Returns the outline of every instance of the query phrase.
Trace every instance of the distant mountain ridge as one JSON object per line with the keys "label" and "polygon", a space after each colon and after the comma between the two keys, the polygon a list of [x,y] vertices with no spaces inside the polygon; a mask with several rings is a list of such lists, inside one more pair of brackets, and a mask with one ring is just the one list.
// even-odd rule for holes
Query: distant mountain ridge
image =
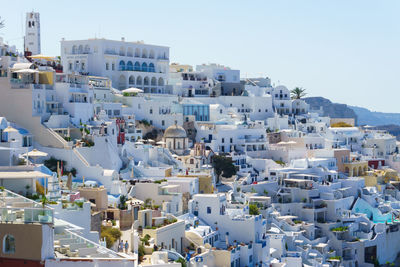
{"label": "distant mountain ridge", "polygon": [[348,106],[353,110],[354,110],[357,116],[358,120],[358,125],[369,125],[373,126],[386,125],[400,125],[400,113],[393,113],[375,112],[371,111],[366,108],[359,107],[353,106]]}
{"label": "distant mountain ridge", "polygon": [[345,104],[332,103],[330,100],[322,97],[308,97],[303,99],[310,105],[310,109],[315,110],[319,110],[321,106],[323,110],[323,116],[328,116],[332,118],[354,118],[357,124],[357,115],[355,111]]}
{"label": "distant mountain ridge", "polygon": [[[333,103],[328,99],[321,97],[308,97],[303,99],[310,105],[311,110],[318,110],[321,106],[323,109],[323,116],[328,116],[332,118],[354,118],[357,125],[369,125],[373,126],[392,125],[396,125],[400,126],[400,113],[391,113],[377,112],[371,111],[366,108],[351,106],[344,104]],[[394,127],[388,127],[391,129]]]}
{"label": "distant mountain ridge", "polygon": [[[328,99],[321,97],[308,97],[303,99],[309,104],[312,111],[322,112],[322,116],[328,116],[332,118],[354,118],[356,122],[356,125],[365,125],[376,126],[376,129],[385,130],[396,137],[400,142],[400,113],[393,113],[375,112],[371,111],[366,108],[351,106],[344,104],[333,103]],[[322,110],[319,109],[322,107]]]}

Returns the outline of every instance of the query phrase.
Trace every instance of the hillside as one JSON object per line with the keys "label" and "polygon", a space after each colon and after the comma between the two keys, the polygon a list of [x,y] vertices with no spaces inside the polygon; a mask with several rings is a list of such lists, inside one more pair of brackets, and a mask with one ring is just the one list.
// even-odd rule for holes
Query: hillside
{"label": "hillside", "polygon": [[348,106],[356,113],[358,120],[358,125],[370,125],[374,126],[383,125],[400,125],[400,113],[391,113],[377,112],[373,112],[365,108],[358,107],[352,106]]}
{"label": "hillside", "polygon": [[322,97],[308,97],[303,99],[309,104],[311,109],[318,110],[321,106],[323,109],[323,116],[328,116],[332,118],[354,118],[357,124],[357,115],[354,110],[345,104],[332,103],[330,100]]}

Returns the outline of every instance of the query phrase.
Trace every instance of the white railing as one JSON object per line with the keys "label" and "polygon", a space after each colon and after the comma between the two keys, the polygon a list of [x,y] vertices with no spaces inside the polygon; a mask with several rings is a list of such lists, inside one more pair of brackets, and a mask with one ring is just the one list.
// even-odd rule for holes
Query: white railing
{"label": "white railing", "polygon": [[90,167],[90,164],[89,163],[76,148],[73,148],[73,150],[74,154],[78,157],[85,166]]}

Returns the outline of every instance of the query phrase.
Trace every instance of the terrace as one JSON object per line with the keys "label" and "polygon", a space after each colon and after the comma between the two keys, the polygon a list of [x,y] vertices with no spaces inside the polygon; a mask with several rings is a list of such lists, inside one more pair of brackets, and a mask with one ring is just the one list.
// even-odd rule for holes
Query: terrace
{"label": "terrace", "polygon": [[54,224],[54,210],[49,207],[29,199],[5,189],[0,189],[0,223],[33,223],[50,224]]}

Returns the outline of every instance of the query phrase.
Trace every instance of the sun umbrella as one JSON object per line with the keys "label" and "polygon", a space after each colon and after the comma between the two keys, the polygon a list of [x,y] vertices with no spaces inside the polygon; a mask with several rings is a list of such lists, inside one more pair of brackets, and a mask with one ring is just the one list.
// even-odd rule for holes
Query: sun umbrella
{"label": "sun umbrella", "polygon": [[33,149],[33,150],[23,154],[21,155],[27,158],[27,162],[30,156],[31,157],[34,159],[34,163],[36,164],[35,160],[37,159],[35,158],[42,157],[46,157],[48,154],[45,152],[40,151],[36,149]]}
{"label": "sun umbrella", "polygon": [[23,154],[22,156],[37,157],[46,157],[48,154],[45,152],[40,151],[36,149],[33,149],[33,150]]}
{"label": "sun umbrella", "polygon": [[167,144],[163,141],[159,141],[155,144],[160,145],[164,145]]}
{"label": "sun umbrella", "polygon": [[151,143],[155,142],[155,141],[151,139],[147,139],[147,142],[151,142]]}
{"label": "sun umbrella", "polygon": [[70,190],[72,190],[72,175],[70,172],[68,175],[67,184],[67,188]]}
{"label": "sun umbrella", "polygon": [[145,92],[141,89],[132,87],[133,88],[130,88],[122,90],[122,93],[141,93]]}
{"label": "sun umbrella", "polygon": [[134,143],[138,145],[143,145],[144,143],[139,141]]}
{"label": "sun umbrella", "polygon": [[147,140],[141,139],[139,139],[138,142],[145,142]]}

